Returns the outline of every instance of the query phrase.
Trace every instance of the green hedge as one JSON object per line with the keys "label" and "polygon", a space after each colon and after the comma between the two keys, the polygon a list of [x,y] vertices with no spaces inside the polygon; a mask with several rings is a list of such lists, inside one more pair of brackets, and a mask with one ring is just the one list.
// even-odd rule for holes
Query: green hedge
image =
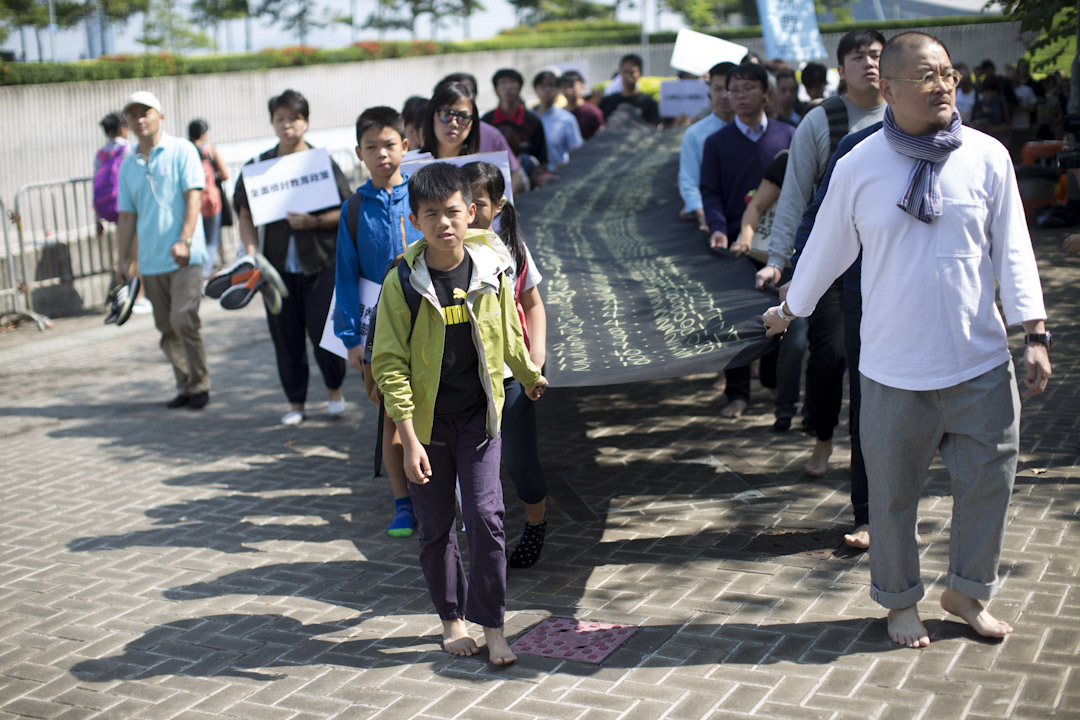
{"label": "green hedge", "polygon": [[[300,46],[273,49],[251,54],[187,56],[170,54],[119,55],[68,63],[7,63],[0,66],[0,85],[19,85],[249,71],[309,65],[357,62],[368,60],[495,50],[570,47],[592,47],[608,45],[633,45],[640,42],[640,25],[612,21],[547,23],[531,28],[513,28],[487,40],[452,42],[365,41],[343,48],[326,50]],[[859,23],[823,23],[820,28],[823,33],[846,32],[857,27],[873,27],[884,31],[921,27],[1006,22],[1009,18],[982,15]],[[716,36],[732,40],[761,37],[760,26],[719,31]],[[650,44],[674,43],[676,33],[663,32],[649,35]]]}

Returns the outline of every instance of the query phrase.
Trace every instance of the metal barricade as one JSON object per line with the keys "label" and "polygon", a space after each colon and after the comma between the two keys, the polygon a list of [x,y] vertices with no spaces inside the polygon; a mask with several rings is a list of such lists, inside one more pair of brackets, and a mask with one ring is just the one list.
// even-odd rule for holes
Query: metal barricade
{"label": "metal barricade", "polygon": [[18,286],[25,297],[26,310],[48,316],[70,315],[103,306],[115,260],[115,227],[110,223],[98,224],[92,201],[92,177],[80,177],[63,180],[32,183],[21,186],[16,195],[12,216],[17,232],[17,263],[21,281]]}

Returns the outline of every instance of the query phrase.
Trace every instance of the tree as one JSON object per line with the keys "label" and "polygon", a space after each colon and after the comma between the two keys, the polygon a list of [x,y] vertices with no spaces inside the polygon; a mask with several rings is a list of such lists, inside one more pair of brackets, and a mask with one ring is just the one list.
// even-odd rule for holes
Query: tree
{"label": "tree", "polygon": [[325,27],[329,22],[321,16],[319,5],[316,0],[260,0],[255,15],[268,15],[287,31],[296,31],[300,45],[306,45],[308,34],[311,29]]}
{"label": "tree", "polygon": [[614,19],[619,0],[613,5],[591,0],[510,0],[520,25],[534,25],[545,22],[602,19]]}
{"label": "tree", "polygon": [[413,39],[418,38],[417,20],[424,15],[430,16],[432,32],[444,18],[452,13],[459,3],[451,4],[452,0],[394,0],[378,0],[375,11],[365,23],[365,27],[380,30],[380,35],[387,30],[405,29],[409,31]]}
{"label": "tree", "polygon": [[[1001,3],[1003,14],[1012,19],[1020,22],[1020,29],[1028,38],[1026,44],[1028,49],[1037,60],[1033,64],[1033,69],[1038,70],[1054,65],[1067,48],[1070,39],[1078,35],[1078,4],[1066,5],[1060,2],[1049,2],[1045,0],[1003,0]],[[988,9],[993,3],[988,2],[984,9]]]}
{"label": "tree", "polygon": [[[198,25],[219,27],[222,22],[243,18],[247,15],[247,0],[194,0],[191,9],[193,18]],[[228,45],[228,37],[226,33],[226,45]]]}
{"label": "tree", "polygon": [[453,13],[461,19],[465,38],[470,38],[471,34],[470,29],[471,16],[486,9],[480,0],[461,0],[460,4]]}
{"label": "tree", "polygon": [[176,53],[192,49],[213,47],[214,43],[208,35],[195,27],[180,13],[175,0],[151,0],[144,17],[143,33],[136,41],[148,48],[156,48]]}

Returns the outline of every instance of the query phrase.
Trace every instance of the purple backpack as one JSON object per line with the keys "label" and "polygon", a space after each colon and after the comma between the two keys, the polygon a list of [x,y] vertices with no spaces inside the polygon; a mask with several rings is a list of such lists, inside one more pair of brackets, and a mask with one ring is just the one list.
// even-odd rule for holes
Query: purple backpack
{"label": "purple backpack", "polygon": [[99,218],[111,222],[118,222],[118,209],[117,198],[119,170],[127,148],[121,144],[108,152],[104,147],[97,152],[98,168],[94,173],[92,185],[94,209]]}

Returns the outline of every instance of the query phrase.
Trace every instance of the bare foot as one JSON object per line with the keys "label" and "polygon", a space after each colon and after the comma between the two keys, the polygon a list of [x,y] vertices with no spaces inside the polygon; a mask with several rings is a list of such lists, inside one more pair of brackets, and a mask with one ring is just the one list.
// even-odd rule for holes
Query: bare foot
{"label": "bare foot", "polygon": [[844,540],[847,545],[855,549],[860,549],[864,550],[869,548],[870,544],[869,526],[866,523],[855,528],[853,532],[844,535]]}
{"label": "bare foot", "polygon": [[1013,632],[1013,628],[1010,624],[996,619],[985,609],[980,601],[966,596],[958,591],[951,589],[944,589],[939,602],[944,610],[958,616],[964,620],[981,636],[992,638],[1002,638]]}
{"label": "bare foot", "polygon": [[723,394],[726,389],[726,376],[722,371],[717,377],[713,384],[713,389],[718,393]]}
{"label": "bare foot", "polygon": [[916,604],[906,608],[890,610],[888,614],[888,634],[895,643],[911,648],[919,648],[928,646],[930,642],[927,632],[919,617]]}
{"label": "bare foot", "polygon": [[729,402],[720,412],[721,417],[733,419],[741,418],[742,413],[746,410],[747,406],[746,401],[740,399],[736,399]]}
{"label": "bare foot", "polygon": [[833,448],[831,440],[816,440],[814,448],[811,457],[803,466],[803,470],[808,476],[816,478],[821,478],[826,475],[828,468],[828,461]]}
{"label": "bare foot", "polygon": [[470,656],[478,653],[480,649],[468,633],[464,620],[460,618],[452,621],[442,621],[443,631],[443,647],[448,653],[458,656]]}
{"label": "bare foot", "polygon": [[483,629],[491,663],[500,666],[508,665],[514,663],[517,659],[506,641],[504,631],[502,627],[495,628],[489,627],[484,627]]}

